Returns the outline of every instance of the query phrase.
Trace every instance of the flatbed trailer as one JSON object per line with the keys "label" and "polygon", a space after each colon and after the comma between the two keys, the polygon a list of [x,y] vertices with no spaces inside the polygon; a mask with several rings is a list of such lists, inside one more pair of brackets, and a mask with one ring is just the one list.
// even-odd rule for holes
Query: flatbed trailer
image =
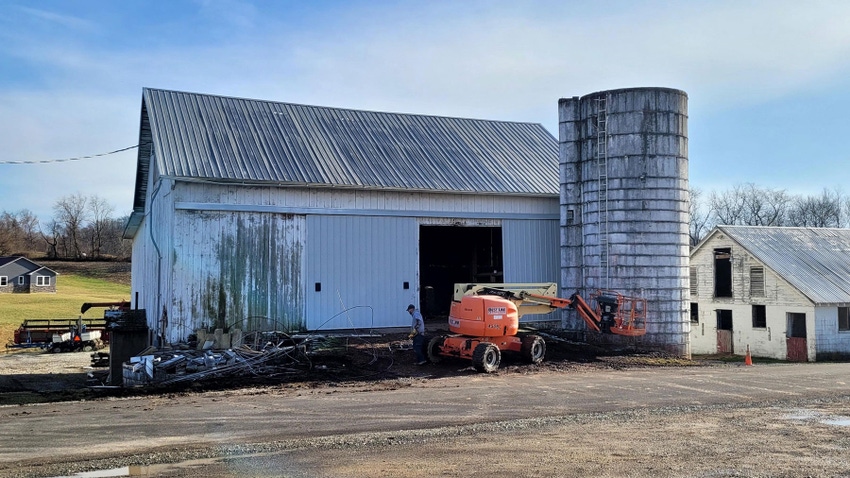
{"label": "flatbed trailer", "polygon": [[85,331],[89,332],[100,331],[100,339],[104,342],[108,342],[109,338],[105,318],[34,319],[26,319],[14,333],[14,346],[40,346],[47,347],[54,342],[54,334],[62,335],[83,325]]}

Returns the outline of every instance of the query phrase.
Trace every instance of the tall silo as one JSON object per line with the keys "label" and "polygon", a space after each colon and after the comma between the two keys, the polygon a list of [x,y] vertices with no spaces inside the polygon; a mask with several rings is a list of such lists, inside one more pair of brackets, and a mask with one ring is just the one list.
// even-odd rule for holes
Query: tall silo
{"label": "tall silo", "polygon": [[[635,343],[665,350],[689,358],[689,218],[687,128],[687,94],[679,90],[664,88],[630,88],[605,91],[559,101],[561,187],[561,286],[564,297],[577,291],[586,297],[599,288],[647,298],[647,334],[641,337],[599,336],[601,340]],[[572,312],[564,315],[564,328],[578,338],[589,339],[584,322]]]}

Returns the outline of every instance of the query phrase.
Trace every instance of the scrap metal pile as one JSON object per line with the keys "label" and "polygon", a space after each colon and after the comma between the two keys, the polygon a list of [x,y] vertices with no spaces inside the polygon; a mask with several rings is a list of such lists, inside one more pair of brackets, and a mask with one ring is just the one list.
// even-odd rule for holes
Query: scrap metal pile
{"label": "scrap metal pile", "polygon": [[261,343],[260,346],[244,343],[240,346],[222,350],[213,349],[209,342],[199,350],[186,348],[167,350],[159,350],[151,347],[135,356],[124,364],[124,386],[153,385],[169,385],[185,382],[197,382],[226,377],[271,376],[302,371],[311,366],[309,355],[317,341],[315,337],[294,337],[273,333],[266,333],[261,342],[257,340],[246,342]]}
{"label": "scrap metal pile", "polygon": [[348,342],[349,337],[322,335],[289,335],[279,332],[263,332],[246,335],[241,345],[225,349],[216,348],[211,340],[204,341],[196,348],[187,347],[164,350],[149,347],[123,364],[123,383],[125,387],[152,386],[169,386],[183,383],[249,379],[253,377],[271,378],[300,374],[316,368],[322,370],[326,369],[325,365],[315,364],[315,357]]}

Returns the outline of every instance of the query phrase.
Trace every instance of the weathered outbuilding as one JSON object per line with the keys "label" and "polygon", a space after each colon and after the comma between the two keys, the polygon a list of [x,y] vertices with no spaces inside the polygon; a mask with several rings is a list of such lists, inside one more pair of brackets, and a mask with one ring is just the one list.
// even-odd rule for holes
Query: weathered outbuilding
{"label": "weathered outbuilding", "polygon": [[147,309],[152,328],[167,341],[181,340],[199,327],[228,328],[238,324],[244,330],[272,327],[283,330],[367,329],[410,325],[407,303],[420,304],[428,317],[447,313],[454,282],[559,282],[559,176],[558,141],[539,124],[351,110],[151,89],[143,89],[134,207],[124,237],[133,239],[132,291],[136,307]]}
{"label": "weathered outbuilding", "polygon": [[744,355],[749,347],[751,355],[800,361],[811,361],[850,356],[850,229],[735,226],[717,226],[690,254],[691,333],[691,352],[699,354],[728,353]]}
{"label": "weathered outbuilding", "polygon": [[56,293],[56,280],[58,273],[46,267],[40,265],[22,256],[0,257],[0,293]]}

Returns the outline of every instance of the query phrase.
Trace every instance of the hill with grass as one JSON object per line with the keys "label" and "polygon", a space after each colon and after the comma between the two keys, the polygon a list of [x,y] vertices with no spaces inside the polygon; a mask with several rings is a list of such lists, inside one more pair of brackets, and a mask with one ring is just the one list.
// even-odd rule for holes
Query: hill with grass
{"label": "hill with grass", "polygon": [[4,344],[12,342],[14,330],[26,319],[75,319],[81,316],[85,318],[97,318],[103,316],[103,309],[91,309],[84,314],[80,314],[81,305],[86,302],[115,302],[123,300],[130,301],[130,262],[93,262],[37,261],[43,265],[59,273],[56,293],[16,294],[0,294],[0,340]]}

